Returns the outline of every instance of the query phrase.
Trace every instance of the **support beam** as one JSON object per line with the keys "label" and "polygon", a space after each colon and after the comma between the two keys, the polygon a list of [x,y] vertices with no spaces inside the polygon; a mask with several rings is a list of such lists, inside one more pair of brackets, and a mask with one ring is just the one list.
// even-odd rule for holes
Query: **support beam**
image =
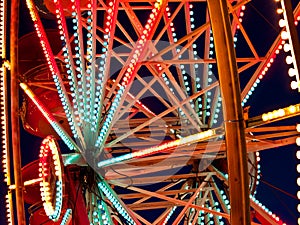
{"label": "support beam", "polygon": [[20,142],[20,138],[19,111],[19,103],[18,70],[18,66],[17,62],[18,58],[18,39],[19,17],[19,0],[11,0],[11,5],[10,36],[10,52],[11,74],[11,110],[11,125],[12,145],[12,149],[14,162],[13,164],[14,174],[14,178],[16,186],[16,202],[17,220],[19,225],[26,225],[25,216],[24,204],[23,189],[23,185],[21,173],[21,161]]}
{"label": "support beam", "polygon": [[216,52],[216,56],[220,82],[220,86],[223,102],[224,119],[227,155],[229,178],[230,198],[231,208],[230,223],[233,225],[246,225],[250,224],[250,215],[249,192],[247,168],[246,145],[244,130],[244,125],[238,76],[236,58],[234,48],[233,39],[231,31],[229,15],[226,0],[209,0],[207,1],[210,14],[212,30],[214,38]]}

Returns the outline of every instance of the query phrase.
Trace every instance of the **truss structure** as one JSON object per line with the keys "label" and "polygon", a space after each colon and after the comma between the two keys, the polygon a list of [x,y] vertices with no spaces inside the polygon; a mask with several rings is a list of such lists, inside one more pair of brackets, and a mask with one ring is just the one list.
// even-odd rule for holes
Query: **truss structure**
{"label": "truss structure", "polygon": [[[55,151],[53,159],[45,160],[48,147],[42,147],[42,165],[40,169],[41,176],[27,178],[24,173],[38,168],[34,162],[22,169],[24,189],[28,191],[41,186],[40,201],[32,202],[30,224],[40,224],[42,218],[48,224],[144,224],[148,225],[179,224],[230,224],[230,194],[228,181],[227,154],[220,87],[210,14],[205,0],[131,0],[97,0],[45,1],[41,4],[32,0],[25,0],[34,32],[21,37],[19,41],[19,56],[18,60],[20,88],[23,102],[20,109],[23,128],[30,133],[48,140],[57,139],[64,154]],[[285,54],[288,67],[285,78],[290,80],[293,91],[300,90],[299,73],[298,68],[300,51],[295,25],[300,19],[300,3],[293,7],[284,1],[269,1],[274,9],[268,16],[279,18],[273,26],[278,26],[278,31],[272,38],[267,31],[259,37],[254,35],[251,8],[256,8],[256,3],[246,0],[227,0],[234,44],[236,49],[236,62],[240,81],[242,106],[244,111],[245,132],[248,166],[251,224],[285,224],[282,220],[254,198],[260,177],[260,151],[286,146],[294,144],[299,133],[295,124],[285,123],[300,115],[300,105],[294,101],[291,105],[269,106],[270,112],[264,112],[260,115],[251,112],[252,94],[260,87],[272,66],[280,60],[279,54]],[[9,148],[10,128],[6,71],[9,67],[9,62],[3,61],[1,71],[1,113],[3,145],[3,169],[8,190],[6,206],[8,224],[26,224],[13,216],[13,197],[16,186],[12,181],[11,166],[11,152]],[[5,0],[1,4],[1,58],[6,59],[6,35]],[[34,195],[26,194],[23,201],[31,201]],[[53,183],[55,176],[63,184]],[[37,217],[44,211],[48,212],[45,217]],[[64,168],[57,176],[59,166]],[[17,209],[22,211],[22,206],[17,204]]]}

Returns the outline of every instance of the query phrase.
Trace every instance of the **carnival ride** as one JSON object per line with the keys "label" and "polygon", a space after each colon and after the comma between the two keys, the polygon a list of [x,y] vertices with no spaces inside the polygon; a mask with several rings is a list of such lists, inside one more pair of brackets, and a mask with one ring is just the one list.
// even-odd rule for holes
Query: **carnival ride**
{"label": "carnival ride", "polygon": [[[207,2],[202,0],[171,1],[117,0],[26,1],[34,31],[19,38],[17,64],[19,68],[18,83],[22,94],[19,112],[24,131],[42,139],[39,149],[29,149],[39,153],[36,159],[21,168],[21,195],[15,195],[19,185],[13,182],[19,174],[12,175],[11,168],[16,159],[10,148],[10,141],[14,139],[9,114],[9,94],[13,93],[8,87],[8,72],[12,62],[7,61],[6,26],[6,0],[1,0],[1,52],[3,61],[1,71],[1,107],[3,167],[7,189],[6,202],[7,224],[22,224],[22,206],[29,203],[30,225],[52,224],[230,224],[231,200],[234,194],[229,189],[227,157],[228,153],[225,142],[224,109],[217,65],[221,60],[216,57],[214,37],[216,31],[211,28],[210,13]],[[259,23],[253,26],[252,15],[247,17],[248,9],[260,3],[243,0],[234,1],[228,0],[227,4],[233,42],[236,49],[236,65],[242,91],[239,95],[243,109],[243,118],[247,155],[247,181],[249,185],[251,224],[286,224],[256,199],[255,195],[260,176],[260,151],[298,144],[300,128],[295,119],[300,113],[300,105],[296,99],[285,100],[290,104],[269,105],[270,111],[262,112],[258,110],[251,114],[252,95],[261,85],[276,61],[287,65],[280,78],[290,81],[294,93],[300,90],[299,71],[299,42],[295,26],[300,19],[300,4],[282,0],[268,1],[270,15],[263,15],[267,22],[271,21],[276,28],[272,35],[261,24],[260,37],[253,35],[253,29],[259,29]],[[20,137],[20,143],[27,141]],[[28,154],[23,150],[21,155]]]}

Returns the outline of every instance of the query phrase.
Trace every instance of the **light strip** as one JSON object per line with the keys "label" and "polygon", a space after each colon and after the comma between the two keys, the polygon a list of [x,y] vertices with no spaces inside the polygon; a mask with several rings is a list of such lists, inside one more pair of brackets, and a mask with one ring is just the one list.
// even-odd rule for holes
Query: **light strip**
{"label": "light strip", "polygon": [[98,183],[99,190],[100,189],[108,199],[114,206],[115,208],[118,212],[125,220],[126,218],[127,223],[131,225],[138,225],[140,224],[137,220],[132,217],[130,212],[127,209],[123,202],[121,201],[113,190],[106,181],[103,180]]}
{"label": "light strip", "polygon": [[106,225],[106,224],[108,225],[113,224],[112,219],[111,219],[109,210],[105,202],[104,201],[100,201],[99,205],[97,206],[101,209],[104,210],[103,214],[104,214],[106,218],[103,218],[103,224]]}
{"label": "light strip", "polygon": [[283,28],[284,26],[286,30],[281,32],[281,38],[284,40],[288,40],[289,43],[285,43],[284,47],[284,51],[287,52],[291,51],[289,52],[292,54],[286,57],[286,63],[289,64],[287,65],[292,64],[293,67],[289,69],[289,74],[291,77],[295,75],[296,81],[292,81],[291,86],[292,89],[298,89],[299,93],[300,91],[300,85],[299,72],[298,67],[294,50],[294,45],[292,39],[289,25],[287,16],[285,4],[283,0],[280,1],[281,5],[281,6],[283,17],[284,18],[279,21],[279,26]]}
{"label": "light strip", "polygon": [[[250,199],[252,203],[251,206],[254,207],[253,204],[254,204],[262,210],[262,212],[265,212],[265,215],[261,215],[262,217],[266,216],[270,219],[277,223],[279,225],[286,225],[286,223],[285,223],[275,214],[271,211],[265,206],[257,200],[254,196],[250,195]],[[255,207],[254,210],[256,210]],[[260,214],[259,211],[258,213]]]}
{"label": "light strip", "polygon": [[216,130],[209,130],[202,132],[185,137],[159,145],[159,146],[152,147],[134,152],[132,153],[125,154],[121,156],[105,160],[98,163],[98,167],[103,167],[111,165],[135,158],[139,158],[159,153],[173,148],[179,146],[183,145],[190,144],[208,139],[209,138],[216,134]]}
{"label": "light strip", "polygon": [[[73,106],[76,111],[78,108],[79,101],[78,88],[76,76],[75,67],[72,56],[72,49],[70,44],[70,40],[67,27],[66,20],[64,15],[64,11],[61,0],[54,0],[54,1],[56,8],[55,13],[56,11],[56,16],[59,30],[60,38],[65,44],[63,48],[63,52],[64,60],[66,64],[67,72],[67,76],[69,80],[70,89],[72,98]],[[77,124],[81,122],[80,121],[79,115],[75,115],[75,117]],[[77,134],[76,129],[72,129],[73,133],[76,138]]]}
{"label": "light strip", "polygon": [[87,15],[87,31],[86,36],[87,34],[86,50],[87,58],[86,56],[86,61],[87,67],[86,72],[83,76],[86,85],[84,90],[85,94],[84,98],[85,103],[84,108],[85,106],[84,115],[84,120],[87,122],[86,127],[87,132],[90,132],[90,125],[92,122],[92,113],[91,115],[93,104],[94,98],[93,93],[94,95],[95,83],[95,72],[96,40],[96,33],[97,17],[97,13],[96,9],[97,5],[97,1],[95,0],[89,0],[87,6],[88,9],[86,13]]}
{"label": "light strip", "polygon": [[25,83],[20,83],[20,87],[23,89],[26,94],[33,102],[49,123],[60,137],[69,148],[70,150],[81,151],[73,140],[61,126],[55,119],[53,115],[51,113],[42,103],[32,91]]}
{"label": "light strip", "polygon": [[[8,187],[9,186],[11,185],[11,172],[10,165],[9,144],[8,124],[7,99],[7,74],[6,69],[3,64],[0,70],[0,107],[1,111],[0,113],[1,119],[0,117],[1,125],[1,133],[2,161],[2,168],[4,176],[4,181]],[[7,209],[7,220],[8,224],[12,224],[12,220],[11,209],[13,208],[12,203],[12,196],[11,192],[8,192],[7,197],[6,207]]]}
{"label": "light strip", "polygon": [[[44,29],[40,19],[36,8],[32,0],[26,0],[26,3],[30,13],[37,34],[40,40],[40,42],[43,52],[48,63],[48,66],[53,78],[55,84],[65,112],[69,122],[72,132],[78,131],[75,127],[75,122],[76,120],[74,116],[70,101],[69,102],[68,94],[65,87],[57,65],[50,45],[48,41],[47,36]],[[75,135],[76,139],[77,135]]]}
{"label": "light strip", "polygon": [[14,209],[13,208],[13,201],[11,192],[7,192],[9,193],[5,196],[6,212],[6,218],[9,225],[12,225],[13,223],[12,213]]}
{"label": "light strip", "polygon": [[164,220],[162,224],[163,225],[167,225],[167,224],[171,217],[174,213],[177,207],[178,206],[173,206],[172,208]]}
{"label": "light strip", "polygon": [[162,4],[162,0],[159,0],[154,3],[154,7],[145,26],[141,36],[139,38],[136,45],[128,59],[129,64],[125,72],[121,81],[121,86],[113,100],[112,104],[106,117],[95,144],[95,147],[100,147],[100,152],[102,151],[104,143],[108,134],[108,132],[112,123],[115,113],[119,106],[121,99],[126,88],[132,81],[141,61],[142,60],[147,49],[148,48],[144,48],[149,40],[149,35],[153,33],[153,28],[157,21],[156,21]]}
{"label": "light strip", "polygon": [[279,110],[274,110],[274,111],[262,114],[262,120],[265,122],[269,121],[273,121],[280,118],[290,116],[292,116],[296,114],[300,113],[300,104],[295,104],[297,105],[291,105],[285,108],[277,109]]}
{"label": "light strip", "polygon": [[61,225],[67,225],[71,222],[72,214],[72,209],[67,209],[64,215],[60,224]]}
{"label": "light strip", "polygon": [[[169,33],[170,31],[169,39],[170,41],[176,43],[178,39],[176,37],[177,35],[175,31],[174,23],[172,21],[169,26]],[[165,83],[169,88],[171,92],[174,96],[175,94],[174,89],[170,86],[170,82],[171,83],[168,77],[165,73],[162,73],[162,76]],[[184,65],[179,65],[179,68],[181,72],[181,75],[183,75],[183,78],[187,78],[185,68],[184,70]],[[166,16],[167,23],[169,19],[170,20],[171,13],[170,12],[170,8],[168,7],[166,7],[165,18]],[[183,80],[185,86],[185,90],[188,92],[192,91],[187,89],[189,89],[187,81]],[[181,116],[185,116],[185,114],[182,108],[180,107],[179,106],[178,110]],[[161,71],[163,69],[160,64],[156,64],[158,71]],[[173,54],[180,52],[180,48],[176,48],[176,52]],[[194,105],[191,99],[190,104],[191,102],[191,107],[194,108]],[[181,58],[181,55],[179,55],[178,58]]]}
{"label": "light strip", "polygon": [[[36,178],[38,179],[34,179],[26,181],[25,181],[23,185],[26,187],[27,186],[33,185],[41,182],[42,180],[42,178]],[[10,185],[9,188],[11,190],[16,188],[16,185]]]}
{"label": "light strip", "polygon": [[[92,213],[93,219],[93,224],[98,225],[109,225],[114,224],[112,221],[110,213],[106,205],[106,204],[103,199],[97,199],[96,202],[94,209]],[[102,192],[100,192],[102,196],[101,197],[103,198]]]}
{"label": "light strip", "polygon": [[[4,177],[4,181],[8,187],[11,183],[10,165],[9,144],[8,126],[7,97],[7,74],[6,69],[10,69],[8,61],[5,61],[6,57],[6,38],[7,34],[6,30],[7,20],[7,0],[0,0],[0,54],[3,61],[0,70],[0,107],[1,113],[0,111],[1,133],[2,157],[2,168]],[[14,219],[12,215],[13,209],[12,192],[8,191],[5,197],[6,211],[6,220],[9,225],[13,224]]]}
{"label": "light strip", "polygon": [[[300,188],[299,190],[300,184],[300,150],[299,148],[297,151],[296,153],[296,157],[298,161],[297,167],[296,169],[298,173],[298,177],[296,182],[298,186],[297,197],[299,201],[300,199]],[[300,136],[298,136],[296,140],[296,144],[298,147],[298,148],[300,147]],[[296,128],[297,132],[299,132],[300,135],[300,124],[297,124]],[[300,203],[298,203],[297,208],[297,210],[299,214],[300,215]],[[298,224],[300,224],[300,216],[298,218]]]}
{"label": "light strip", "polygon": [[[266,60],[259,71],[258,75],[259,76],[254,79],[252,86],[249,87],[249,89],[246,87],[248,89],[247,93],[242,101],[242,106],[244,106],[245,105],[255,89],[266,74],[269,69],[272,65],[276,58],[276,55],[279,54],[282,49],[285,42],[284,40],[280,39],[275,45],[272,52],[269,53],[269,57],[266,58]],[[300,21],[299,11],[298,10],[298,15],[295,15],[295,25],[298,25],[298,21]]]}
{"label": "light strip", "polygon": [[72,14],[73,20],[72,18],[74,34],[73,32],[73,34],[75,47],[75,61],[78,81],[77,86],[78,97],[79,99],[78,106],[77,110],[75,107],[74,110],[75,116],[79,115],[78,116],[81,120],[76,122],[79,126],[83,126],[82,121],[84,117],[85,105],[85,80],[83,75],[86,74],[84,50],[83,38],[82,29],[81,13],[80,8],[80,0],[71,0],[72,6],[71,6],[73,11]]}
{"label": "light strip", "polygon": [[108,2],[108,7],[106,11],[104,23],[104,32],[103,41],[102,54],[99,60],[99,71],[96,76],[96,82],[97,82],[94,99],[95,98],[94,103],[92,107],[92,113],[93,117],[92,122],[92,126],[91,130],[97,132],[99,128],[102,110],[102,104],[103,94],[105,91],[105,85],[103,85],[106,81],[109,74],[110,60],[110,51],[113,46],[113,41],[111,37],[114,36],[116,20],[118,12],[119,0],[112,0]]}
{"label": "light strip", "polygon": [[[39,177],[43,179],[40,183],[41,198],[42,198],[44,209],[48,217],[53,221],[58,221],[60,217],[62,208],[63,198],[63,184],[62,175],[63,171],[62,170],[63,166],[58,149],[58,143],[54,140],[52,136],[47,136],[43,141],[40,147],[40,153],[39,158],[40,156],[39,169]],[[52,179],[51,175],[56,177],[55,182],[56,182],[55,186],[55,190],[52,190],[51,184],[46,180]],[[50,168],[53,165],[47,165],[52,162],[54,166],[54,175],[49,173],[51,173]],[[53,196],[53,192],[56,194]],[[50,162],[47,161],[50,160]]]}
{"label": "light strip", "polygon": [[[261,175],[261,173],[260,166],[261,168],[260,163],[260,158],[261,160],[260,156],[260,152],[256,152],[255,154],[257,166],[257,170],[256,175],[257,173],[256,180],[257,178],[255,185],[255,189],[257,189],[258,184],[259,186]],[[254,190],[253,196],[257,195],[256,194],[256,190]]]}

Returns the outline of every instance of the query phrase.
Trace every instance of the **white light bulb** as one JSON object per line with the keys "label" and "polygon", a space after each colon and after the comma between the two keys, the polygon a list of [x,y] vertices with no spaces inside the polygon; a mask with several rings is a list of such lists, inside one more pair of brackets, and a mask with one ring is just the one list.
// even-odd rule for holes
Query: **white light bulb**
{"label": "white light bulb", "polygon": [[296,143],[299,147],[300,145],[300,137],[297,137],[296,139]]}
{"label": "white light bulb", "polygon": [[293,57],[289,55],[289,56],[286,57],[286,63],[289,65],[293,63]]}
{"label": "white light bulb", "polygon": [[282,19],[280,19],[279,22],[279,26],[282,28],[286,26],[286,20]]}
{"label": "white light bulb", "polygon": [[285,44],[284,45],[284,51],[287,52],[291,50],[291,45],[287,43]]}
{"label": "white light bulb", "polygon": [[300,150],[298,150],[296,154],[297,159],[300,159]]}
{"label": "white light bulb", "polygon": [[297,72],[295,68],[289,68],[288,73],[290,77],[292,77],[297,75]]}
{"label": "white light bulb", "polygon": [[298,88],[298,82],[296,81],[292,81],[291,84],[291,88],[294,90]]}
{"label": "white light bulb", "polygon": [[297,124],[296,128],[297,132],[300,132],[300,124]]}
{"label": "white light bulb", "polygon": [[287,31],[282,31],[281,34],[281,38],[284,40],[288,39],[289,35]]}

